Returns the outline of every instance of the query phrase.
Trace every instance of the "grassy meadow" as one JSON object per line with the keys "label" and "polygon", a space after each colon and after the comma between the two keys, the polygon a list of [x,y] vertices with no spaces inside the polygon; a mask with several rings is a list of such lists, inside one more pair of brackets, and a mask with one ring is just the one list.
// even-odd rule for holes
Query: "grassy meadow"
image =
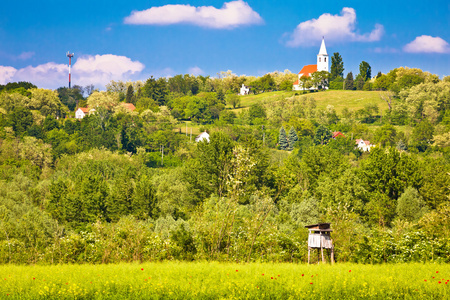
{"label": "grassy meadow", "polygon": [[18,266],[14,265],[0,265],[1,282],[0,291],[0,299],[449,299],[450,266],[437,264],[395,264],[377,265],[345,264],[323,265],[273,264],[254,263],[250,264],[242,264],[195,262],[166,262],[160,263],[93,265]]}

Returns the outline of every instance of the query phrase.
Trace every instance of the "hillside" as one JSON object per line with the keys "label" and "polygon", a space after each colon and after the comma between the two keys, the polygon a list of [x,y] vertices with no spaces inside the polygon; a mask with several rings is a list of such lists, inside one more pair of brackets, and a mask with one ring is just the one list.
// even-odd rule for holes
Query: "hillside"
{"label": "hillside", "polygon": [[[367,104],[377,104],[379,108],[383,111],[388,108],[387,104],[380,97],[380,92],[376,91],[362,91],[354,90],[356,91],[342,90],[329,90],[320,92],[308,93],[303,95],[299,95],[296,97],[312,97],[315,99],[317,107],[323,109],[332,104],[339,114],[345,107],[355,111],[362,108]],[[262,103],[266,104],[277,101],[283,98],[291,97],[300,93],[294,92],[276,91],[278,92],[269,92],[256,95],[251,95],[241,96],[241,107],[235,110],[237,112],[254,104],[258,103]]]}

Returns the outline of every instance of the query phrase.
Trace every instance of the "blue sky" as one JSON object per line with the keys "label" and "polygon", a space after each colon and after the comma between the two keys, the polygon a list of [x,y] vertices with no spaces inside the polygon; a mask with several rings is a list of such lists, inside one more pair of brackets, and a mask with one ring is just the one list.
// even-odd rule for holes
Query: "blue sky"
{"label": "blue sky", "polygon": [[68,85],[68,64],[67,51],[76,53],[72,63],[72,84],[86,85],[91,83],[101,89],[111,80],[145,80],[152,75],[156,77],[183,74],[208,75],[217,76],[217,72],[231,70],[238,75],[262,75],[268,72],[289,70],[297,74],[303,65],[315,64],[321,38],[325,36],[328,55],[339,52],[344,60],[345,74],[351,70],[356,75],[360,61],[367,61],[371,65],[373,76],[379,71],[385,73],[394,68],[402,66],[419,68],[441,76],[450,75],[450,4],[447,0],[425,1],[374,1],[313,1],[309,0],[297,1],[193,1],[176,0],[172,1],[103,1],[81,0],[70,2],[52,0],[32,1],[25,0],[19,1],[6,0],[0,11],[0,84],[15,81],[29,81],[43,88],[55,88]]}

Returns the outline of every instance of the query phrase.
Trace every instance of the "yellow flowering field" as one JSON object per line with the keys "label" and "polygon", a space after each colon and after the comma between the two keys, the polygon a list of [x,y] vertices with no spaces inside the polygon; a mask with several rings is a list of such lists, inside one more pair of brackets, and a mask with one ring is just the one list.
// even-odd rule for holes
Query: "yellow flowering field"
{"label": "yellow flowering field", "polygon": [[192,263],[182,262],[165,262],[161,263],[94,265],[19,266],[13,265],[0,266],[1,281],[0,292],[0,299],[449,299],[450,266],[437,264],[399,264],[377,265],[346,264],[324,265],[282,264],[265,264],[259,263],[243,264],[196,262]]}

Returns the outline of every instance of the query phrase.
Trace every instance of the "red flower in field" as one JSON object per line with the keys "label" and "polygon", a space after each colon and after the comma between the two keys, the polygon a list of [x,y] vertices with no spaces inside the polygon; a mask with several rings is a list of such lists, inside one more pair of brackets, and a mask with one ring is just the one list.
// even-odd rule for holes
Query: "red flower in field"
{"label": "red flower in field", "polygon": [[280,277],[280,275],[277,276]]}
{"label": "red flower in field", "polygon": [[310,276],[313,277],[315,275]]}
{"label": "red flower in field", "polygon": [[310,284],[313,284],[313,282],[310,282]]}
{"label": "red flower in field", "polygon": [[262,276],[264,276],[264,273],[262,273]]}
{"label": "red flower in field", "polygon": [[351,272],[351,270],[348,271]]}
{"label": "red flower in field", "polygon": [[447,284],[448,284],[448,280],[447,282],[444,283]]}
{"label": "red flower in field", "polygon": [[428,280],[424,279],[425,282]]}
{"label": "red flower in field", "polygon": [[142,271],[145,269],[141,268]]}
{"label": "red flower in field", "polygon": [[437,282],[440,284],[441,282],[442,281]]}
{"label": "red flower in field", "polygon": [[238,272],[238,270],[235,271]]}
{"label": "red flower in field", "polygon": [[35,280],[35,278],[32,279]]}
{"label": "red flower in field", "polygon": [[68,282],[66,282],[66,285],[68,285]]}
{"label": "red flower in field", "polygon": [[273,279],[273,277],[270,278]]}
{"label": "red flower in field", "polygon": [[434,279],[436,277],[431,277]]}
{"label": "red flower in field", "polygon": [[436,273],[439,273],[439,271],[436,271]]}
{"label": "red flower in field", "polygon": [[304,275],[305,274],[300,275],[303,277]]}

